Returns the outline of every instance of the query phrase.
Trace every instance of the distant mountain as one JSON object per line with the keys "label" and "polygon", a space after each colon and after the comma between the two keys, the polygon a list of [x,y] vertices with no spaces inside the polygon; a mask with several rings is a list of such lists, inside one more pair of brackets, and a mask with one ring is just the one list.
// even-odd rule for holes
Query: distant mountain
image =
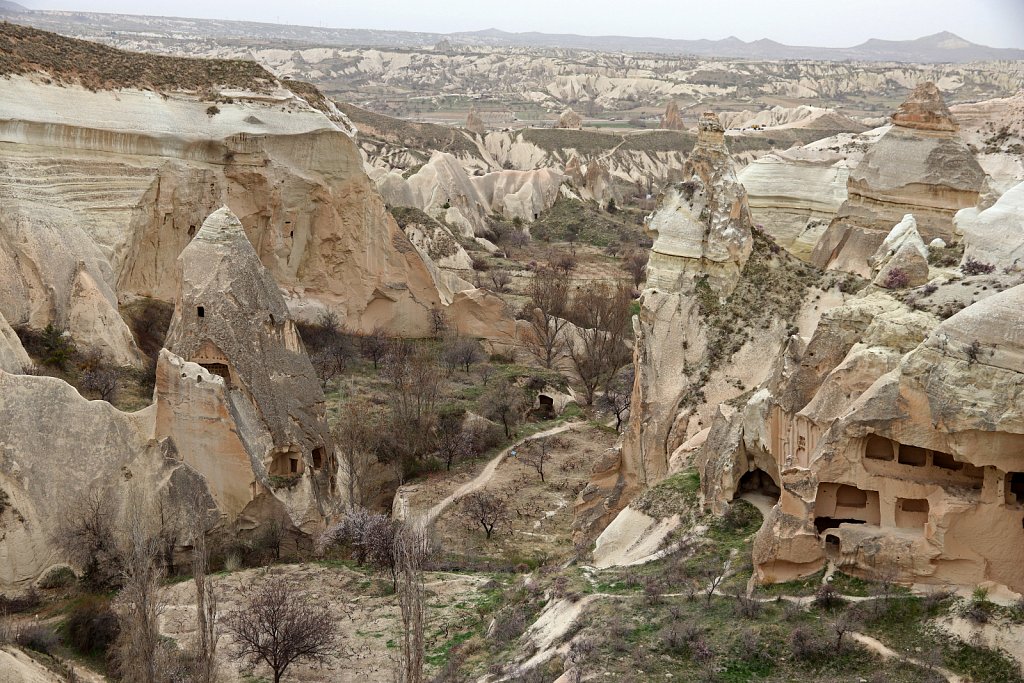
{"label": "distant mountain", "polygon": [[768,39],[747,42],[733,36],[719,40],[686,40],[617,36],[585,36],[572,34],[510,33],[495,29],[450,34],[449,39],[456,42],[502,46],[569,48],[604,51],[651,52],[702,56],[759,59],[791,59],[920,62],[931,63],[997,60],[1024,60],[1024,49],[994,48],[972,43],[950,32],[944,32],[908,41],[891,41],[872,39],[851,48],[830,48],[787,45]]}
{"label": "distant mountain", "polygon": [[30,11],[9,0],[0,0],[0,15],[47,30],[83,37],[92,35],[144,33],[149,36],[162,34],[171,37],[253,40],[334,46],[430,48],[444,41],[455,46],[525,47],[576,49],[604,52],[654,53],[705,57],[768,60],[796,59],[939,63],[996,60],[1024,60],[1024,49],[994,48],[972,43],[947,32],[908,41],[889,41],[873,39],[851,48],[834,48],[790,46],[768,39],[747,42],[733,36],[719,40],[686,40],[649,37],[593,36],[531,32],[513,33],[496,29],[448,34],[383,30],[328,28],[254,22],[57,11]]}

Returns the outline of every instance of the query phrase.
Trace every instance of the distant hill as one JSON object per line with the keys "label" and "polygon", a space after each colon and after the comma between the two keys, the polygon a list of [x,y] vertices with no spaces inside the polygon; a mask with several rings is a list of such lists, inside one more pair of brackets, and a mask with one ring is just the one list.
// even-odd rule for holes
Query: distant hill
{"label": "distant hill", "polygon": [[1024,59],[1024,49],[993,48],[969,42],[950,32],[943,32],[913,40],[891,41],[872,39],[851,48],[830,48],[786,45],[767,39],[745,42],[733,36],[719,40],[685,40],[616,36],[586,36],[570,34],[510,33],[494,29],[481,31],[449,34],[449,40],[473,44],[480,43],[497,46],[515,46],[558,47],[605,51],[646,52],[757,59],[792,59],[917,62],[934,63]]}
{"label": "distant hill", "polygon": [[870,40],[851,48],[833,48],[787,45],[768,39],[747,42],[733,36],[719,40],[686,40],[648,37],[592,36],[532,32],[512,33],[496,29],[448,34],[383,30],[328,28],[236,21],[79,12],[28,10],[8,0],[0,0],[0,15],[47,30],[87,37],[111,33],[159,35],[290,42],[323,46],[346,46],[428,48],[440,44],[449,46],[525,47],[577,49],[604,52],[656,53],[706,57],[769,60],[791,59],[939,63],[958,63],[993,60],[1024,60],[1024,49],[994,48],[972,43],[948,32],[905,41]]}

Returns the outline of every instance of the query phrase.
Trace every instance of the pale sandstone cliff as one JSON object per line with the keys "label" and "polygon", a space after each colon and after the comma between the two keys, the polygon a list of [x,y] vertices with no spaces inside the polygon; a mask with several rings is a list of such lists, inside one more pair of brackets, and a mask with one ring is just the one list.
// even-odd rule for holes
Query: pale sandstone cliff
{"label": "pale sandstone cliff", "polygon": [[848,198],[818,242],[812,255],[813,262],[821,268],[838,269],[866,276],[871,274],[866,260],[877,248],[890,229],[907,213],[913,212],[925,241],[940,237],[948,242],[954,239],[953,216],[960,209],[976,205],[985,184],[985,174],[966,145],[957,135],[957,126],[934,83],[924,83],[918,87],[893,115],[891,129],[869,149],[861,161],[850,173],[847,184]]}
{"label": "pale sandstone cliff", "polygon": [[179,257],[180,273],[174,313],[158,372],[156,439],[171,437],[182,459],[205,477],[222,511],[232,521],[251,504],[261,509],[267,506],[262,499],[281,503],[293,525],[307,531],[317,527],[332,507],[337,488],[337,469],[325,416],[324,396],[280,291],[248,241],[238,218],[224,207],[211,215]]}
{"label": "pale sandstone cliff", "polygon": [[4,301],[4,314],[12,324],[40,326],[51,320],[74,325],[71,331],[85,346],[97,346],[122,361],[135,354],[127,329],[116,318],[116,296],[144,295],[168,300],[174,290],[173,263],[208,214],[224,203],[238,215],[261,258],[282,287],[298,297],[318,300],[339,312],[352,329],[368,330],[381,325],[413,335],[427,331],[429,310],[440,302],[426,265],[395,224],[363,171],[361,158],[344,129],[342,116],[322,101],[314,104],[271,80],[264,91],[221,89],[216,105],[187,92],[163,93],[129,89],[91,91],[73,84],[60,85],[31,75],[0,78],[0,193],[6,200],[0,227],[8,236],[0,260],[19,264],[0,269],[13,296]]}

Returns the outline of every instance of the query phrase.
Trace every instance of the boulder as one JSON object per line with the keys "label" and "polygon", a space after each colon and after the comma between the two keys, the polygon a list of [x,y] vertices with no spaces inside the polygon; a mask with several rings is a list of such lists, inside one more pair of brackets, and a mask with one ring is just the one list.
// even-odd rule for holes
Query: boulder
{"label": "boulder", "polygon": [[1024,181],[1010,189],[991,207],[981,211],[976,208],[963,209],[956,214],[956,228],[963,236],[965,261],[970,259],[1005,269],[1016,271],[1024,270]]}
{"label": "boulder", "polygon": [[24,349],[19,338],[4,317],[0,313],[0,370],[19,375],[31,361]]}

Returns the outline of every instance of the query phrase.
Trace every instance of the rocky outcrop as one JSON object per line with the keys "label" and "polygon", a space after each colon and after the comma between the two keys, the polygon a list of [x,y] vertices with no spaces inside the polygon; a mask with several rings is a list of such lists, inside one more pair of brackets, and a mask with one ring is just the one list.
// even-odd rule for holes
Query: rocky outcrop
{"label": "rocky outcrop", "polygon": [[680,114],[678,105],[676,101],[673,99],[668,101],[665,112],[661,119],[660,128],[671,130],[686,130],[686,126]]}
{"label": "rocky outcrop", "polygon": [[[335,498],[337,469],[325,416],[324,396],[279,289],[245,235],[241,222],[225,207],[213,213],[179,257],[179,286],[166,347],[159,360],[155,439],[171,438],[182,460],[205,477],[222,513],[230,523],[241,516],[247,524],[255,524],[268,506],[281,505],[292,525],[309,532],[322,523]],[[260,514],[246,513],[249,507],[260,509]]]}
{"label": "rocky outcrop", "polygon": [[435,151],[428,162],[406,179],[400,173],[373,169],[369,170],[386,202],[392,206],[417,208],[458,228],[464,237],[472,237],[487,230],[489,217],[495,213],[530,223],[554,203],[565,176],[552,169],[546,168],[530,171],[502,170],[471,176],[454,155]]}
{"label": "rocky outcrop", "polygon": [[582,119],[571,107],[564,110],[559,117],[555,127],[566,129],[582,129]]}
{"label": "rocky outcrop", "polygon": [[[427,268],[397,227],[365,173],[343,115],[312,88],[286,87],[266,72],[264,89],[214,87],[217,104],[186,88],[159,94],[129,85],[118,90],[90,89],[29,74],[0,79],[0,193],[5,209],[0,220],[0,284],[16,294],[0,303],[4,315],[12,325],[42,326],[50,321],[69,326],[80,346],[97,348],[122,363],[136,355],[127,328],[116,320],[117,300],[139,295],[168,300],[174,295],[174,261],[210,212],[225,204],[239,217],[260,258],[293,299],[315,301],[337,312],[350,329],[367,331],[379,326],[410,335],[428,332],[430,312],[440,301]],[[146,62],[147,68],[160,69],[163,57],[132,55],[123,58]]]}
{"label": "rocky outcrop", "polygon": [[[776,484],[776,504],[754,542],[754,563],[759,581],[780,581],[814,572],[828,560],[850,574],[910,582],[963,585],[998,584],[1019,592],[1024,588],[1024,549],[1004,540],[1018,533],[1024,512],[1024,482],[1018,455],[1024,440],[1024,352],[1019,311],[1024,301],[1024,286],[1019,285],[981,300],[941,323],[929,313],[913,311],[881,292],[866,295],[828,313],[806,348],[793,344],[779,362],[773,378],[737,413],[718,419],[704,448],[702,488],[717,511],[764,473]],[[740,437],[714,438],[716,432]]]}
{"label": "rocky outcrop", "polygon": [[665,193],[660,206],[647,223],[647,229],[655,238],[648,267],[647,288],[675,291],[687,290],[696,276],[707,276],[717,290],[727,295],[750,253],[752,242],[750,233],[752,224],[744,188],[738,181],[724,141],[724,131],[714,113],[704,113],[699,122],[700,137],[684,168],[684,182],[673,187]]}
{"label": "rocky outcrop", "polygon": [[977,208],[962,209],[956,216],[956,228],[963,236],[965,261],[970,259],[1002,269],[1017,271],[1024,269],[1024,181],[1009,190],[992,206],[982,211]]}
{"label": "rocky outcrop", "polygon": [[684,181],[666,192],[657,211],[648,219],[647,228],[655,236],[639,316],[634,318],[634,363],[636,373],[630,418],[621,446],[596,466],[589,485],[581,493],[576,503],[577,526],[585,537],[603,529],[640,489],[655,484],[667,474],[670,453],[686,436],[691,410],[707,378],[699,370],[707,355],[708,332],[701,307],[701,297],[717,301],[732,292],[753,247],[752,227],[744,190],[737,180],[724,140],[724,132],[715,114],[707,113],[700,118],[700,138],[684,169]]}
{"label": "rocky outcrop", "polygon": [[933,83],[919,85],[893,116],[891,129],[871,147],[857,166],[850,173],[847,184],[848,197],[814,249],[812,260],[818,267],[843,270],[868,277],[870,270],[867,260],[877,249],[891,227],[909,210],[915,215],[922,236],[927,243],[938,237],[948,242],[954,241],[953,215],[960,209],[976,205],[985,184],[985,174],[964,142],[957,137],[957,126]]}
{"label": "rocky outcrop", "polygon": [[486,129],[483,120],[475,107],[471,107],[470,111],[468,112],[465,127],[469,132],[479,135],[483,135]]}
{"label": "rocky outcrop", "polygon": [[30,362],[30,358],[24,349],[19,338],[4,317],[0,313],[0,370],[19,375]]}
{"label": "rocky outcrop", "polygon": [[868,262],[876,272],[874,283],[888,289],[900,289],[908,287],[915,287],[925,284],[929,278],[928,249],[917,230],[916,222],[912,214],[907,214],[901,222],[895,226],[886,237],[883,243]]}

